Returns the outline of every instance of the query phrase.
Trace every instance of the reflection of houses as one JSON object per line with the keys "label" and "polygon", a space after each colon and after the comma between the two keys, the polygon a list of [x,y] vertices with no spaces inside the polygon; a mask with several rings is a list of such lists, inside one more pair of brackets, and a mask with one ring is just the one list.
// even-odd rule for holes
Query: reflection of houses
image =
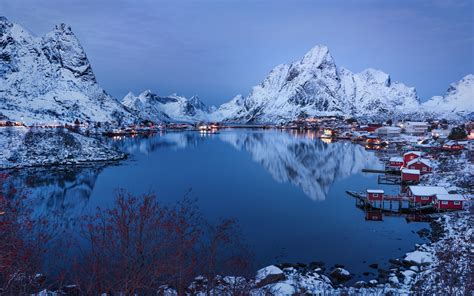
{"label": "reflection of houses", "polygon": [[461,210],[463,207],[463,203],[465,200],[463,196],[458,194],[437,194],[434,198],[434,205],[436,209],[441,210]]}
{"label": "reflection of houses", "polygon": [[435,196],[448,194],[447,190],[443,187],[435,186],[409,186],[407,192],[408,196],[412,198],[412,202],[422,204],[427,204],[432,203],[435,197]]}
{"label": "reflection of houses", "polygon": [[378,210],[367,210],[366,212],[365,219],[371,221],[382,221],[383,219],[383,215],[382,211]]}

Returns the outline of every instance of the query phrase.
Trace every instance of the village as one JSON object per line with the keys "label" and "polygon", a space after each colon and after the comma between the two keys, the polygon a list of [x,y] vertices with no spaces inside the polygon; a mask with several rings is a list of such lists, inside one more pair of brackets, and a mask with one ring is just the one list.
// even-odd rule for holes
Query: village
{"label": "village", "polygon": [[156,123],[148,121],[133,125],[117,128],[115,123],[96,123],[76,121],[70,124],[54,122],[29,126],[21,122],[7,121],[0,121],[0,128],[17,127],[33,129],[38,128],[45,129],[58,128],[89,136],[104,136],[116,139],[163,132],[195,131],[205,135],[215,134],[224,129],[238,128],[255,129],[273,129],[287,131],[297,136],[305,136],[311,139],[319,139],[328,144],[335,141],[349,141],[364,146],[366,150],[373,150],[385,166],[384,170],[367,168],[362,172],[378,174],[378,184],[400,186],[400,191],[395,194],[390,194],[379,188],[367,188],[365,192],[355,192],[347,189],[348,194],[356,198],[358,207],[362,208],[367,212],[366,220],[381,220],[383,215],[378,212],[391,213],[425,213],[456,210],[461,210],[474,189],[472,174],[464,191],[450,190],[450,184],[426,184],[427,176],[439,174],[438,163],[449,158],[457,159],[471,165],[474,161],[474,121],[454,124],[447,121],[406,121],[359,124],[355,119],[345,119],[334,115],[316,118],[303,118],[283,124],[233,124],[212,122],[188,123]]}

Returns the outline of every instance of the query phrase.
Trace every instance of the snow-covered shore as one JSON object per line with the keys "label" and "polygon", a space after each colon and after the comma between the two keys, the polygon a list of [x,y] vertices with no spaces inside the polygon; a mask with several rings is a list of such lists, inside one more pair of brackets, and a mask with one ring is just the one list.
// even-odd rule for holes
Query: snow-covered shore
{"label": "snow-covered shore", "polygon": [[50,129],[18,127],[8,127],[4,128],[0,128],[0,169],[18,168],[38,166],[61,165],[77,164],[89,162],[110,161],[124,159],[126,155],[94,138],[88,137],[60,128]]}

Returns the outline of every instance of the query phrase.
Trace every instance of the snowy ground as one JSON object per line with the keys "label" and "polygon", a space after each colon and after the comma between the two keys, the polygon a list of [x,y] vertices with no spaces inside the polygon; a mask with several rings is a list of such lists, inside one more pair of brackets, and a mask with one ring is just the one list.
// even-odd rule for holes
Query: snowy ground
{"label": "snowy ground", "polygon": [[117,160],[125,158],[125,154],[121,153],[96,139],[83,136],[64,129],[34,129],[23,127],[0,127],[0,169],[51,165],[74,164],[86,162]]}

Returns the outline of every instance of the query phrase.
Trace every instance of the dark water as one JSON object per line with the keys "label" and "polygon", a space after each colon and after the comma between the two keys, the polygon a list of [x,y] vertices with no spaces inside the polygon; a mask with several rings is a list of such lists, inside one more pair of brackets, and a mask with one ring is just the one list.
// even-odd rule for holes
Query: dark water
{"label": "dark water", "polygon": [[129,138],[113,140],[113,144],[131,154],[130,158],[119,165],[94,167],[17,172],[16,179],[20,186],[27,187],[35,199],[35,214],[46,215],[60,223],[61,227],[73,229],[75,218],[100,206],[107,206],[112,200],[112,192],[119,187],[138,194],[154,190],[165,203],[173,203],[181,198],[191,188],[191,196],[196,197],[203,214],[210,220],[233,217],[238,219],[243,237],[255,255],[256,266],[260,267],[274,263],[324,261],[328,265],[343,264],[350,272],[361,275],[365,271],[369,271],[368,265],[376,262],[388,268],[388,259],[401,256],[423,240],[415,232],[421,228],[428,227],[427,223],[407,223],[403,217],[384,217],[383,221],[366,221],[364,212],[356,207],[354,198],[348,196],[344,190],[364,190],[368,188],[383,188],[387,191],[398,191],[398,187],[377,185],[376,175],[360,173],[362,168],[382,168],[381,164],[373,152],[366,151],[362,146],[341,142],[326,144],[310,133],[301,135],[277,131],[249,130],[224,130],[217,134],[201,134],[197,132],[183,132],[160,134],[147,138]]}

